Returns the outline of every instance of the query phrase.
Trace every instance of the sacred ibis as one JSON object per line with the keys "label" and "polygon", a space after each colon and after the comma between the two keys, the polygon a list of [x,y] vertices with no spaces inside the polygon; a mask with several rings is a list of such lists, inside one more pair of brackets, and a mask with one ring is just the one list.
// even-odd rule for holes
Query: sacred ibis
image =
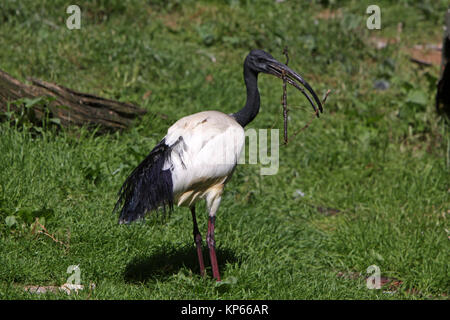
{"label": "sacred ibis", "polygon": [[[236,165],[245,141],[244,127],[256,117],[260,108],[260,97],[257,84],[258,73],[265,73],[277,76],[298,89],[304,94],[318,115],[316,107],[322,112],[322,105],[315,92],[302,77],[284,64],[277,61],[267,52],[260,50],[252,50],[247,56],[244,62],[244,78],[247,91],[246,105],[239,111],[230,115],[219,111],[204,111],[181,118],[170,127],[166,135],[149,154],[130,174],[120,189],[115,209],[119,211],[119,224],[127,223],[143,218],[146,213],[162,207],[172,209],[174,204],[189,207],[192,215],[194,241],[196,246],[201,275],[205,275],[205,269],[202,252],[202,238],[197,225],[195,203],[201,199],[205,199],[209,216],[206,240],[209,250],[213,276],[219,282],[220,277],[215,248],[214,231],[216,214],[219,207],[224,187],[231,177]],[[311,94],[312,99],[304,88]]]}

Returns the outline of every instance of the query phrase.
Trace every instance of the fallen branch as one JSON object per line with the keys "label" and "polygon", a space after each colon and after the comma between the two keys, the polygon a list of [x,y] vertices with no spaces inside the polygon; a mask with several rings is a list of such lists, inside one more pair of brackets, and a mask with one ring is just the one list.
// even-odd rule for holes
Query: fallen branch
{"label": "fallen branch", "polygon": [[[26,84],[21,82],[0,69],[0,114],[9,111],[7,106],[11,106],[11,111],[17,111],[18,107],[11,102],[24,98],[35,99],[41,97],[53,97],[48,108],[53,118],[58,118],[61,125],[65,127],[72,126],[86,126],[89,128],[95,128],[99,127],[99,132],[108,132],[125,129],[131,125],[133,119],[146,113],[146,110],[129,103],[107,99],[90,94],[76,91],[57,84],[48,82],[41,80],[30,78],[31,85]],[[41,122],[46,115],[41,106],[37,106],[32,108],[37,120]]]}

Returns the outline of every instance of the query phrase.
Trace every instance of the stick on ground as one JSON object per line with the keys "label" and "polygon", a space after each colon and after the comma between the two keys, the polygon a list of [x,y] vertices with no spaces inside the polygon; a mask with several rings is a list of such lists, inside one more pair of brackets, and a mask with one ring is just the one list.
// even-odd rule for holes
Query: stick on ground
{"label": "stick on ground", "polygon": [[[94,128],[99,127],[99,132],[108,132],[125,129],[131,125],[133,119],[145,114],[146,110],[129,103],[112,100],[86,93],[78,92],[60,85],[36,79],[30,79],[31,84],[26,84],[21,82],[0,69],[0,114],[7,111],[8,105],[11,102],[23,98],[34,99],[40,97],[53,97],[53,100],[48,107],[52,113],[52,117],[59,119],[62,126],[86,126],[89,128]],[[32,107],[38,121],[45,115],[43,111],[37,107]],[[14,105],[10,104],[12,111],[17,111]],[[61,108],[57,106],[65,106],[65,108]]]}

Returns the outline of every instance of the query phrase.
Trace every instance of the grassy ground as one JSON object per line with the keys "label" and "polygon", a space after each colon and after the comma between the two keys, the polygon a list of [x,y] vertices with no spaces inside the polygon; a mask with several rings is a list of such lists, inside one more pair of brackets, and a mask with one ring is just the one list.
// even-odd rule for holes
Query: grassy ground
{"label": "grassy ground", "polygon": [[[79,1],[82,12],[82,30],[68,30],[65,26],[67,1],[4,1],[0,5],[0,68],[20,79],[30,76],[60,83],[72,88],[139,104],[151,111],[126,132],[98,137],[84,130],[61,131],[45,130],[41,135],[0,123],[0,299],[402,299],[447,298],[449,291],[449,233],[450,186],[448,158],[449,135],[442,121],[434,113],[434,87],[439,70],[437,66],[421,68],[410,62],[406,50],[415,44],[440,43],[445,1],[378,1],[382,14],[382,30],[371,31],[366,28],[366,8],[372,1],[229,1]],[[120,227],[112,211],[118,190],[127,175],[164,135],[168,127],[181,116],[209,109],[235,112],[246,102],[242,77],[242,60],[251,48],[261,47],[283,61],[282,47],[289,46],[290,66],[301,73],[320,95],[332,89],[324,115],[280,149],[280,169],[275,176],[260,176],[260,165],[240,165],[226,189],[218,215],[216,237],[220,267],[224,281],[218,285],[210,278],[199,277],[189,210],[176,208],[169,218],[153,215],[144,222]],[[260,76],[262,111],[249,128],[282,128],[281,82],[274,77]],[[68,296],[64,292],[33,295],[23,290],[28,285],[62,285],[70,275],[66,272],[69,265],[80,265],[82,285],[96,284],[96,288]],[[288,95],[291,134],[308,122],[312,114],[305,99],[291,88]],[[367,290],[364,278],[368,266],[379,265],[382,276],[402,281],[395,289]],[[370,42],[374,37],[399,40],[383,49],[376,49]],[[200,227],[204,236],[206,231],[206,212],[203,204],[198,208]],[[390,82],[388,91],[373,90],[376,79]],[[37,232],[36,216],[55,239]],[[400,34],[398,22],[404,23]]]}

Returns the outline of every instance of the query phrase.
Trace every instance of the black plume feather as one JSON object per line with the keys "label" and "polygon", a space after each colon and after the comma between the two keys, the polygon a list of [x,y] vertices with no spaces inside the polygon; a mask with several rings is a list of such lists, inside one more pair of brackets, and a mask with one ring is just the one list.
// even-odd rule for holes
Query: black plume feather
{"label": "black plume feather", "polygon": [[173,208],[173,183],[170,169],[163,170],[165,162],[169,160],[172,148],[165,144],[164,138],[133,171],[124,182],[118,194],[119,198],[115,206],[114,211],[115,213],[120,207],[119,224],[128,223],[144,217],[147,212],[163,207],[165,209],[167,205],[171,211]]}

